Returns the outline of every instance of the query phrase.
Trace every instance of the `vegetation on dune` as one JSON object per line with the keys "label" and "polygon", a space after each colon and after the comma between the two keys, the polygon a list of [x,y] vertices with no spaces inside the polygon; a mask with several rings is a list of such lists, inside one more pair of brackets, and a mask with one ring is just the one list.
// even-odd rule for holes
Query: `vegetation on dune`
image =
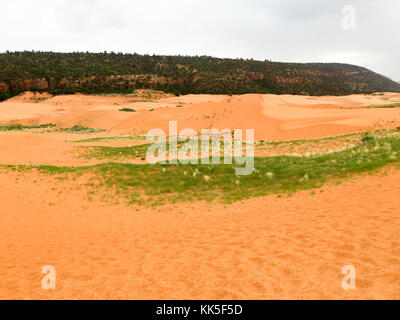
{"label": "vegetation on dune", "polygon": [[[371,137],[383,137],[396,132],[389,129],[382,129],[365,132],[361,132],[320,138],[282,141],[269,141],[259,140],[254,143],[255,150],[272,150],[276,151],[281,150],[291,150],[295,152],[297,148],[302,146],[306,149],[318,150],[318,146],[325,145],[331,141],[337,142],[342,146],[348,145],[352,146],[358,140],[367,140]],[[142,158],[146,157],[146,152],[151,143],[147,142],[143,144],[139,144],[132,146],[121,146],[117,147],[109,146],[89,146],[81,147],[81,157],[88,159],[109,160],[115,161]],[[123,136],[101,137],[70,141],[74,143],[91,143],[105,141],[132,140],[146,140],[146,136],[142,135],[134,136]],[[224,144],[223,140],[219,140],[219,146],[222,154],[224,151]],[[198,150],[200,151],[201,147],[201,143],[204,138],[198,135]],[[212,149],[212,141],[211,138],[209,141],[210,153]],[[182,146],[186,141],[176,143],[178,147]],[[167,139],[166,144],[167,151],[169,148],[169,142]],[[247,143],[243,141],[243,149]]]}
{"label": "vegetation on dune", "polygon": [[376,105],[363,106],[357,108],[398,108],[400,107],[400,103],[394,103],[390,104]]}
{"label": "vegetation on dune", "polygon": [[375,139],[375,136],[371,134],[367,134],[369,135],[365,135],[361,140],[361,141],[366,142],[371,141]]}
{"label": "vegetation on dune", "polygon": [[122,108],[120,109],[119,110],[119,111],[124,112],[136,112],[134,109],[130,108]]}
{"label": "vegetation on dune", "polygon": [[306,143],[313,142],[317,143],[322,141],[339,140],[343,138],[345,138],[363,135],[367,135],[370,133],[374,133],[385,134],[393,132],[393,130],[389,129],[379,129],[375,130],[366,132],[357,132],[340,135],[323,137],[321,138],[316,138],[302,139],[294,140],[272,141],[266,141],[262,140],[256,141],[255,145],[267,145],[271,146],[288,145],[288,144],[295,145],[300,145]]}
{"label": "vegetation on dune", "polygon": [[146,138],[146,136],[142,135],[137,135],[133,136],[118,136],[104,137],[100,137],[84,139],[71,141],[71,142],[76,143],[87,143],[103,141],[111,141],[130,140],[145,140]]}
{"label": "vegetation on dune", "polygon": [[112,162],[91,166],[82,167],[26,166],[13,167],[13,170],[23,170],[37,168],[42,172],[59,175],[79,174],[88,173],[93,177],[88,186],[95,189],[106,187],[126,197],[132,203],[139,203],[147,205],[159,205],[168,202],[202,200],[210,201],[217,199],[226,202],[271,194],[287,193],[320,187],[330,179],[338,179],[346,177],[352,174],[367,172],[384,166],[391,163],[400,163],[400,138],[398,134],[393,133],[385,137],[377,137],[373,139],[364,139],[352,148],[342,151],[301,157],[289,156],[280,156],[260,158],[255,158],[255,169],[253,173],[247,176],[235,176],[235,165],[227,165],[223,164],[215,165],[160,165],[140,165]]}
{"label": "vegetation on dune", "polygon": [[[105,146],[97,146],[81,147],[83,151],[80,156],[87,159],[98,159],[100,160],[105,159],[112,160],[131,159],[135,159],[140,158],[144,160],[146,156],[146,152],[148,148],[152,143],[147,142],[144,144],[140,144],[132,146],[123,146],[119,147]],[[74,142],[92,142],[101,141],[122,140],[120,139],[97,138],[82,140]],[[219,147],[222,153],[224,152],[224,144],[223,140],[218,140]],[[180,147],[185,144],[188,140],[186,141],[181,141],[177,142],[177,146]],[[209,142],[209,151],[211,154],[212,148],[212,140],[210,137]],[[144,140],[147,138],[144,136],[135,136],[138,137],[134,140]],[[198,140],[198,150],[200,151],[201,147],[201,143],[203,139]],[[170,147],[169,140],[165,141],[167,151]]]}
{"label": "vegetation on dune", "polygon": [[53,128],[57,125],[50,123],[49,124],[33,125],[12,124],[6,125],[0,125],[0,131],[17,131],[31,129],[36,129]]}
{"label": "vegetation on dune", "polygon": [[90,128],[78,125],[75,125],[75,126],[67,128],[58,128],[57,131],[69,133],[86,133],[84,134],[92,133],[103,132],[107,130],[102,129],[98,129]]}
{"label": "vegetation on dune", "polygon": [[56,126],[58,125],[51,123],[47,123],[49,124],[31,125],[14,124],[4,125],[0,125],[0,132],[9,131],[17,131],[37,129],[49,129],[48,132],[52,131],[70,133],[94,133],[106,131],[102,129],[95,129],[82,126],[76,125],[72,127],[64,128],[60,128]]}
{"label": "vegetation on dune", "polygon": [[86,147],[83,152],[81,156],[87,159],[103,159],[116,160],[125,158],[126,159],[144,158],[146,156],[146,152],[148,148],[151,144],[147,142],[146,144],[142,144],[134,146],[111,147],[107,146],[98,146]]}
{"label": "vegetation on dune", "polygon": [[0,100],[9,98],[27,90],[36,91],[45,91],[55,94],[66,94],[78,92],[90,94],[95,93],[111,94],[116,93],[131,93],[138,88],[148,88],[178,94],[198,93],[221,94],[265,93],[324,95],[342,95],[356,93],[372,93],[378,91],[400,91],[400,84],[364,68],[352,65],[332,63],[284,63],[268,61],[258,61],[251,59],[222,59],[205,56],[165,56],[113,53],[82,53],[26,52],[11,52],[0,54]]}

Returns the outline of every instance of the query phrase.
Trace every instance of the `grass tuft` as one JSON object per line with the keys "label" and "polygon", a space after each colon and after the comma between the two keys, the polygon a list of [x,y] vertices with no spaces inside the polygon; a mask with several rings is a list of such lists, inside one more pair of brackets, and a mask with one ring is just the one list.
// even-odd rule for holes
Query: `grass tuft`
{"label": "grass tuft", "polygon": [[373,135],[365,135],[361,140],[362,142],[366,142],[374,140],[376,137]]}

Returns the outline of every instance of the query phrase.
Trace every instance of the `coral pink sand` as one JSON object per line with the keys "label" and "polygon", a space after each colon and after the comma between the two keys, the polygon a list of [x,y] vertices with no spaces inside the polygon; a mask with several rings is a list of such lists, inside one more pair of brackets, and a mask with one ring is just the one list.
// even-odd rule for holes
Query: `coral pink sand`
{"label": "coral pink sand", "polygon": [[[337,186],[326,186],[323,193],[300,192],[290,197],[271,196],[243,201],[231,205],[196,203],[165,206],[161,210],[119,205],[107,205],[101,202],[89,202],[81,190],[75,190],[74,185],[65,181],[53,181],[48,176],[44,179],[35,172],[26,173],[17,180],[18,174],[0,173],[0,251],[0,298],[19,299],[123,299],[330,299],[334,298],[387,299],[400,299],[400,185],[400,170],[391,168],[388,175],[362,176]],[[46,264],[56,267],[57,290],[41,289],[42,269]],[[353,265],[356,269],[356,290],[343,291],[341,268],[346,265]]]}

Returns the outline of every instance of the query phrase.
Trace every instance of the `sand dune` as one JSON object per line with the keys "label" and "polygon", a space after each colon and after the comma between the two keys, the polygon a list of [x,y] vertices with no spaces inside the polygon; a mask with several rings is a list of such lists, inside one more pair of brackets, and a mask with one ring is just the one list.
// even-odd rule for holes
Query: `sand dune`
{"label": "sand dune", "polygon": [[[190,95],[178,97],[170,97],[149,101],[132,102],[126,96],[94,96],[76,95],[58,96],[36,103],[26,103],[28,98],[20,97],[11,101],[1,103],[0,121],[6,123],[11,121],[18,122],[55,123],[61,126],[79,125],[115,131],[122,134],[145,134],[150,128],[160,128],[167,131],[169,120],[177,120],[180,128],[191,128],[198,130],[203,128],[232,129],[255,128],[256,139],[271,140],[279,140],[313,138],[381,128],[400,126],[400,108],[386,108],[350,109],[354,107],[389,104],[400,101],[400,94],[369,95],[355,95],[344,97],[318,97],[278,95],[248,95],[236,96]],[[138,112],[130,113],[117,111],[123,107],[132,108]],[[177,108],[178,103],[184,107]]]}
{"label": "sand dune", "polygon": [[[0,298],[69,299],[245,299],[398,299],[400,295],[400,242],[398,234],[400,223],[398,212],[400,205],[398,181],[400,174],[398,170],[384,176],[368,176],[349,181],[339,186],[328,186],[313,196],[306,192],[300,192],[289,198],[272,196],[248,200],[228,206],[202,203],[169,205],[155,210],[121,205],[108,205],[99,200],[101,193],[90,203],[82,191],[69,182],[45,178],[32,172],[22,176],[15,173],[0,173],[1,201],[0,250]],[[46,291],[41,288],[41,267],[52,264],[57,270],[57,290]],[[355,265],[357,273],[357,290],[344,291],[341,286],[342,266]]]}
{"label": "sand dune", "polygon": [[[135,205],[128,206],[116,196],[102,189],[88,198],[86,185],[88,178],[85,174],[73,180],[41,174],[34,170],[16,171],[1,167],[0,172],[0,299],[304,299],[400,299],[400,240],[399,236],[400,174],[398,167],[387,168],[369,175],[355,176],[339,185],[329,184],[314,192],[298,192],[291,196],[266,196],[229,204],[196,202],[188,203],[183,202],[152,208]],[[322,137],[381,128],[395,128],[400,125],[400,108],[363,109],[359,107],[399,102],[400,94],[355,95],[346,97],[319,97],[253,94],[228,96],[205,95],[161,96],[150,101],[135,97],[68,95],[56,97],[27,93],[0,104],[0,123],[39,124],[54,123],[60,127],[83,126],[108,131],[88,134],[40,130],[10,131],[0,132],[0,165],[17,164],[72,166],[95,164],[101,160],[78,157],[77,147],[90,144],[69,142],[74,140],[98,137],[143,134],[154,128],[168,129],[168,120],[178,121],[178,129],[191,128],[198,130],[207,128],[254,129],[256,140],[287,140]],[[341,268],[346,265],[354,265],[357,272],[357,290],[343,291]],[[46,291],[41,288],[42,268],[50,264],[57,269],[57,289]],[[120,146],[138,143],[134,141],[112,141],[93,144]],[[295,152],[289,146],[286,150],[266,149],[264,156],[282,152]],[[330,151],[343,142],[328,142],[322,147]],[[132,107],[136,112],[118,112],[121,107]],[[112,202],[103,199],[111,196]]]}

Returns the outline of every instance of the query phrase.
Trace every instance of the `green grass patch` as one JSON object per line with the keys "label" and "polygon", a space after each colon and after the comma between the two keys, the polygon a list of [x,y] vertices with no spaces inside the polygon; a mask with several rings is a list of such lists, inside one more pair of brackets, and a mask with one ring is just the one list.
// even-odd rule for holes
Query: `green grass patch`
{"label": "green grass patch", "polygon": [[0,131],[19,131],[32,129],[36,129],[53,128],[57,125],[50,123],[46,124],[36,125],[23,125],[19,124],[1,125],[0,127]]}
{"label": "green grass patch", "polygon": [[72,127],[66,128],[58,128],[56,124],[51,123],[47,123],[49,124],[33,125],[10,124],[8,125],[0,125],[0,132],[9,131],[19,131],[37,129],[52,129],[50,130],[45,130],[45,132],[57,132],[78,133],[92,133],[103,132],[107,130],[99,129],[88,128],[86,127],[77,125]]}
{"label": "green grass patch", "polygon": [[78,125],[75,126],[67,128],[59,128],[55,131],[70,133],[94,133],[107,131],[103,129],[95,129],[82,126]]}
{"label": "green grass patch", "polygon": [[146,139],[146,136],[138,135],[134,136],[120,136],[104,137],[100,137],[84,139],[71,141],[71,142],[76,143],[96,142],[103,141],[114,141],[133,140],[141,140]]}
{"label": "green grass patch", "polygon": [[[88,159],[95,159],[102,160],[106,159],[110,160],[131,159],[142,158],[142,160],[145,160],[146,152],[149,146],[153,144],[153,142],[148,143],[132,146],[113,147],[107,146],[94,146],[82,147],[83,151],[81,157]],[[188,141],[181,141],[176,143],[178,148],[185,144]],[[165,141],[167,152],[170,147],[170,143],[169,140]],[[220,149],[222,153],[224,145],[223,141],[219,141]],[[91,142],[96,140],[96,138],[92,139],[80,140],[80,142],[87,142],[91,140]],[[210,139],[209,144],[209,153],[212,149],[212,142]],[[199,152],[200,150],[201,140],[198,140]],[[147,138],[142,136],[141,138],[143,139]],[[119,140],[117,136],[115,140]]]}
{"label": "green grass patch", "polygon": [[[150,205],[160,205],[168,202],[202,200],[210,201],[219,200],[228,203],[243,199],[271,194],[292,193],[297,191],[318,188],[331,179],[341,179],[353,174],[368,172],[392,163],[398,163],[400,159],[400,136],[390,136],[361,142],[353,148],[343,151],[306,157],[279,156],[260,158],[255,158],[255,171],[247,176],[236,176],[235,171],[236,165],[227,165],[223,164],[215,165],[160,165],[140,165],[112,162],[91,166],[75,168],[67,167],[40,166],[35,168],[51,174],[63,174],[92,173],[96,178],[97,184],[92,184],[93,188],[107,187],[125,197],[129,202]],[[117,147],[114,152],[120,152]]]}
{"label": "green grass patch", "polygon": [[393,103],[391,104],[377,105],[361,106],[355,108],[398,108],[400,107],[400,103]]}
{"label": "green grass patch", "polygon": [[125,158],[129,159],[142,158],[146,156],[147,148],[152,144],[148,143],[149,144],[143,144],[135,146],[112,147],[104,146],[82,147],[87,149],[83,152],[81,156],[87,159],[102,159],[115,160]]}
{"label": "green grass patch", "polygon": [[301,139],[296,140],[274,141],[268,141],[260,140],[255,142],[255,145],[267,145],[271,146],[290,145],[300,145],[308,142],[319,143],[317,142],[338,140],[343,138],[347,138],[366,135],[375,134],[379,135],[380,134],[384,135],[395,132],[395,130],[385,129],[378,129],[370,131],[362,132],[358,132],[340,135],[335,136],[331,136],[319,138]]}
{"label": "green grass patch", "polygon": [[369,135],[365,135],[361,140],[362,142],[366,142],[371,141],[375,139],[375,136],[370,134]]}

